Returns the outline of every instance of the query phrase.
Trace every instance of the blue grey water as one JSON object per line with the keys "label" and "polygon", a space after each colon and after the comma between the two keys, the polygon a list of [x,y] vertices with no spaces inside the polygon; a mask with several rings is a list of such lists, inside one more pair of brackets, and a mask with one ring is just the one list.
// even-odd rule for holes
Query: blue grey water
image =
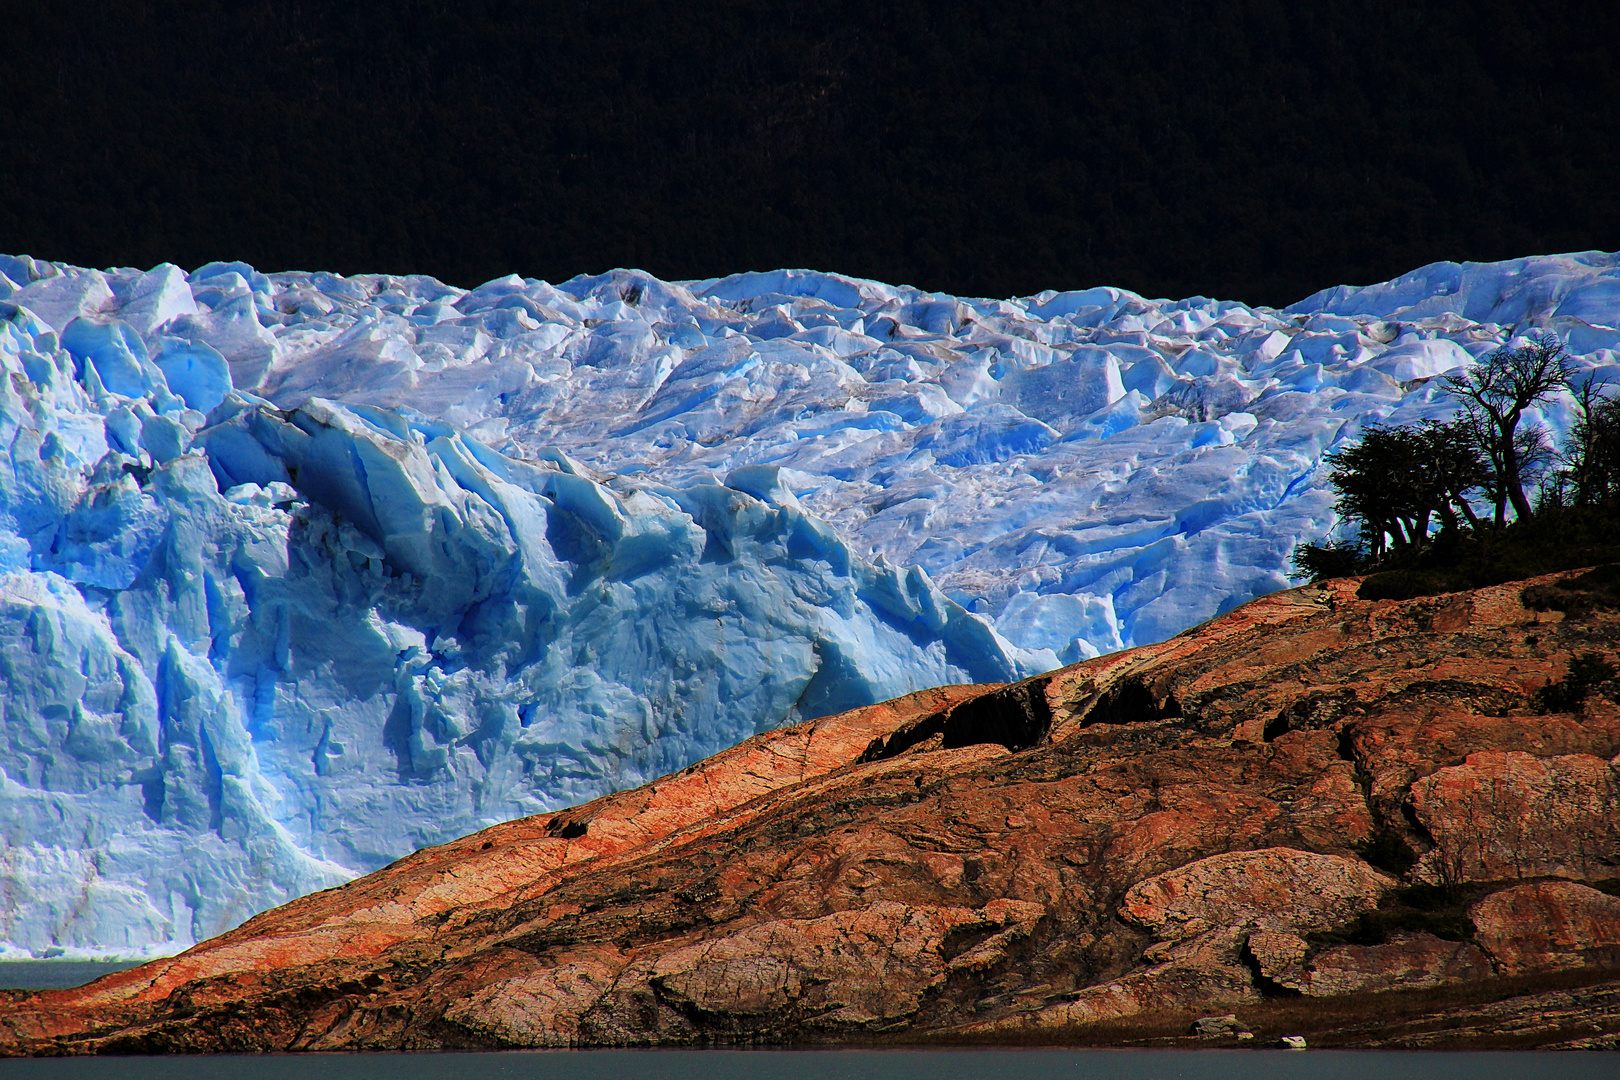
{"label": "blue grey water", "polygon": [[0,963],[0,989],[17,989],[32,990],[69,988],[84,985],[104,975],[137,966],[136,962],[69,961],[52,960],[11,961]]}
{"label": "blue grey water", "polygon": [[1575,1080],[1620,1078],[1620,1055],[1609,1053],[1469,1053],[1349,1051],[1145,1050],[913,1050],[739,1051],[602,1050],[598,1051],[519,1051],[472,1053],[43,1059],[0,1061],[0,1076],[44,1080],[299,1080],[475,1080],[515,1078],[542,1080],[1059,1080],[1416,1080],[1520,1080],[1539,1076]]}

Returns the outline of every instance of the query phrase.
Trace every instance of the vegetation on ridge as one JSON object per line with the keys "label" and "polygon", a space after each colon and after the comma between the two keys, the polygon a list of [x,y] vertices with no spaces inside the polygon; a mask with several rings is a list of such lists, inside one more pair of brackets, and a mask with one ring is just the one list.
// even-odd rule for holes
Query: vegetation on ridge
{"label": "vegetation on ridge", "polygon": [[[1459,403],[1458,416],[1444,423],[1368,427],[1359,442],[1327,456],[1338,511],[1356,531],[1347,541],[1299,545],[1293,558],[1296,575],[1314,580],[1368,574],[1359,595],[1365,599],[1397,599],[1475,588],[1571,569],[1620,561],[1620,397],[1592,376],[1578,377],[1561,343],[1551,334],[1536,334],[1523,346],[1498,348],[1465,373],[1447,376],[1444,389]],[[1563,389],[1572,394],[1578,417],[1563,446],[1555,448],[1543,429],[1522,425],[1525,410]]]}

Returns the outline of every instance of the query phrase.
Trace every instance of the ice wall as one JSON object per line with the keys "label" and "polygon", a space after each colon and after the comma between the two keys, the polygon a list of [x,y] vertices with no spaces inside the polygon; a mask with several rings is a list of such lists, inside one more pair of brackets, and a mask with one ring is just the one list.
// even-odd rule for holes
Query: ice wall
{"label": "ice wall", "polygon": [[[1170,302],[1105,288],[1008,300],[961,299],[829,274],[783,271],[675,284],[626,270],[556,285],[508,277],[467,293],[424,277],[263,274],[240,264],[102,272],[0,256],[0,599],[0,827],[5,835],[3,948],[10,954],[139,955],[174,950],[273,904],[489,822],[586,798],[675,769],[765,727],[940,682],[997,679],[1167,635],[1283,584],[1288,551],[1334,527],[1319,460],[1367,423],[1445,415],[1436,377],[1535,327],[1557,331],[1586,366],[1620,380],[1620,260],[1590,252],[1490,264],[1436,264],[1379,286],[1327,290],[1283,312],[1200,298]],[[1561,429],[1569,419],[1561,400],[1531,419]]]}
{"label": "ice wall", "polygon": [[527,459],[506,455],[422,415],[311,399],[288,411],[230,387],[229,363],[205,341],[141,331],[118,311],[49,306],[59,331],[24,304],[0,301],[0,432],[10,452],[0,464],[0,812],[4,841],[4,947],[8,955],[132,955],[174,951],[275,904],[499,820],[573,803],[661,775],[778,724],[947,682],[1008,680],[1051,662],[1012,647],[936,589],[921,569],[902,570],[855,556],[831,528],[799,507],[772,467],[737,468],[721,484],[609,486],[556,450]]}

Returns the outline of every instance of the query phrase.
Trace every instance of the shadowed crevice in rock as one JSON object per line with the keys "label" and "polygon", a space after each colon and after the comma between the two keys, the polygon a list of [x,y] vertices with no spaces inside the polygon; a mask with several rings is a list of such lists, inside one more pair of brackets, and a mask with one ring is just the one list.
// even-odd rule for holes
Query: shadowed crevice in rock
{"label": "shadowed crevice in rock", "polygon": [[890,759],[914,748],[935,749],[954,749],[983,744],[998,744],[1013,752],[1029,749],[1044,741],[1052,725],[1052,713],[1045,695],[1047,679],[1035,679],[1002,688],[925,717],[884,737],[876,737],[856,761],[860,763]]}
{"label": "shadowed crevice in rock", "polygon": [[1081,727],[1099,724],[1114,726],[1155,721],[1181,717],[1184,713],[1173,691],[1159,697],[1141,678],[1127,678],[1105,691],[1087,711],[1081,722]]}
{"label": "shadowed crevice in rock", "polygon": [[1418,855],[1403,830],[1380,823],[1372,834],[1357,850],[1362,859],[1372,866],[1398,876],[1404,876],[1417,861]]}
{"label": "shadowed crevice in rock", "polygon": [[1240,949],[1238,955],[1239,962],[1250,971],[1256,989],[1263,998],[1298,998],[1304,995],[1299,989],[1287,986],[1270,978],[1264,973],[1260,959],[1256,955],[1250,941],[1246,939]]}
{"label": "shadowed crevice in rock", "polygon": [[[1340,759],[1359,766],[1360,761],[1355,751],[1355,743],[1353,731],[1346,727],[1345,729],[1341,729],[1336,740],[1335,749]],[[1366,777],[1358,770],[1358,775],[1365,786]]]}
{"label": "shadowed crevice in rock", "polygon": [[1286,732],[1318,730],[1335,726],[1357,702],[1353,690],[1337,690],[1324,692],[1314,692],[1289,704],[1268,721],[1262,731],[1262,740],[1268,743]]}
{"label": "shadowed crevice in rock", "polygon": [[588,830],[588,823],[580,820],[572,820],[559,816],[553,818],[545,829],[549,835],[562,839],[575,839],[585,836]]}
{"label": "shadowed crevice in rock", "polygon": [[1435,841],[1428,828],[1420,818],[1413,804],[1408,797],[1400,805],[1400,813],[1405,824],[1418,839],[1429,849],[1433,848]]}

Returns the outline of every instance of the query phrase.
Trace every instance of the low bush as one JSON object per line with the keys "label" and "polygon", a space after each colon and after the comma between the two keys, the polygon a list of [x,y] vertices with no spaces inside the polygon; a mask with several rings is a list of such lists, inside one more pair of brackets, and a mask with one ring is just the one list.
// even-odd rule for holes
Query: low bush
{"label": "low bush", "polygon": [[1578,712],[1591,690],[1616,678],[1617,668],[1596,653],[1586,652],[1574,658],[1565,679],[1550,683],[1537,692],[1535,700],[1542,714]]}
{"label": "low bush", "polygon": [[[1357,594],[1362,599],[1404,599],[1480,588],[1568,570],[1620,563],[1620,506],[1553,508],[1534,518],[1510,524],[1500,530],[1487,526],[1471,531],[1459,531],[1421,550],[1395,552],[1373,564],[1362,564],[1359,572],[1369,574]],[[1620,593],[1603,575],[1578,589],[1601,598]],[[1605,574],[1620,573],[1606,568]]]}

